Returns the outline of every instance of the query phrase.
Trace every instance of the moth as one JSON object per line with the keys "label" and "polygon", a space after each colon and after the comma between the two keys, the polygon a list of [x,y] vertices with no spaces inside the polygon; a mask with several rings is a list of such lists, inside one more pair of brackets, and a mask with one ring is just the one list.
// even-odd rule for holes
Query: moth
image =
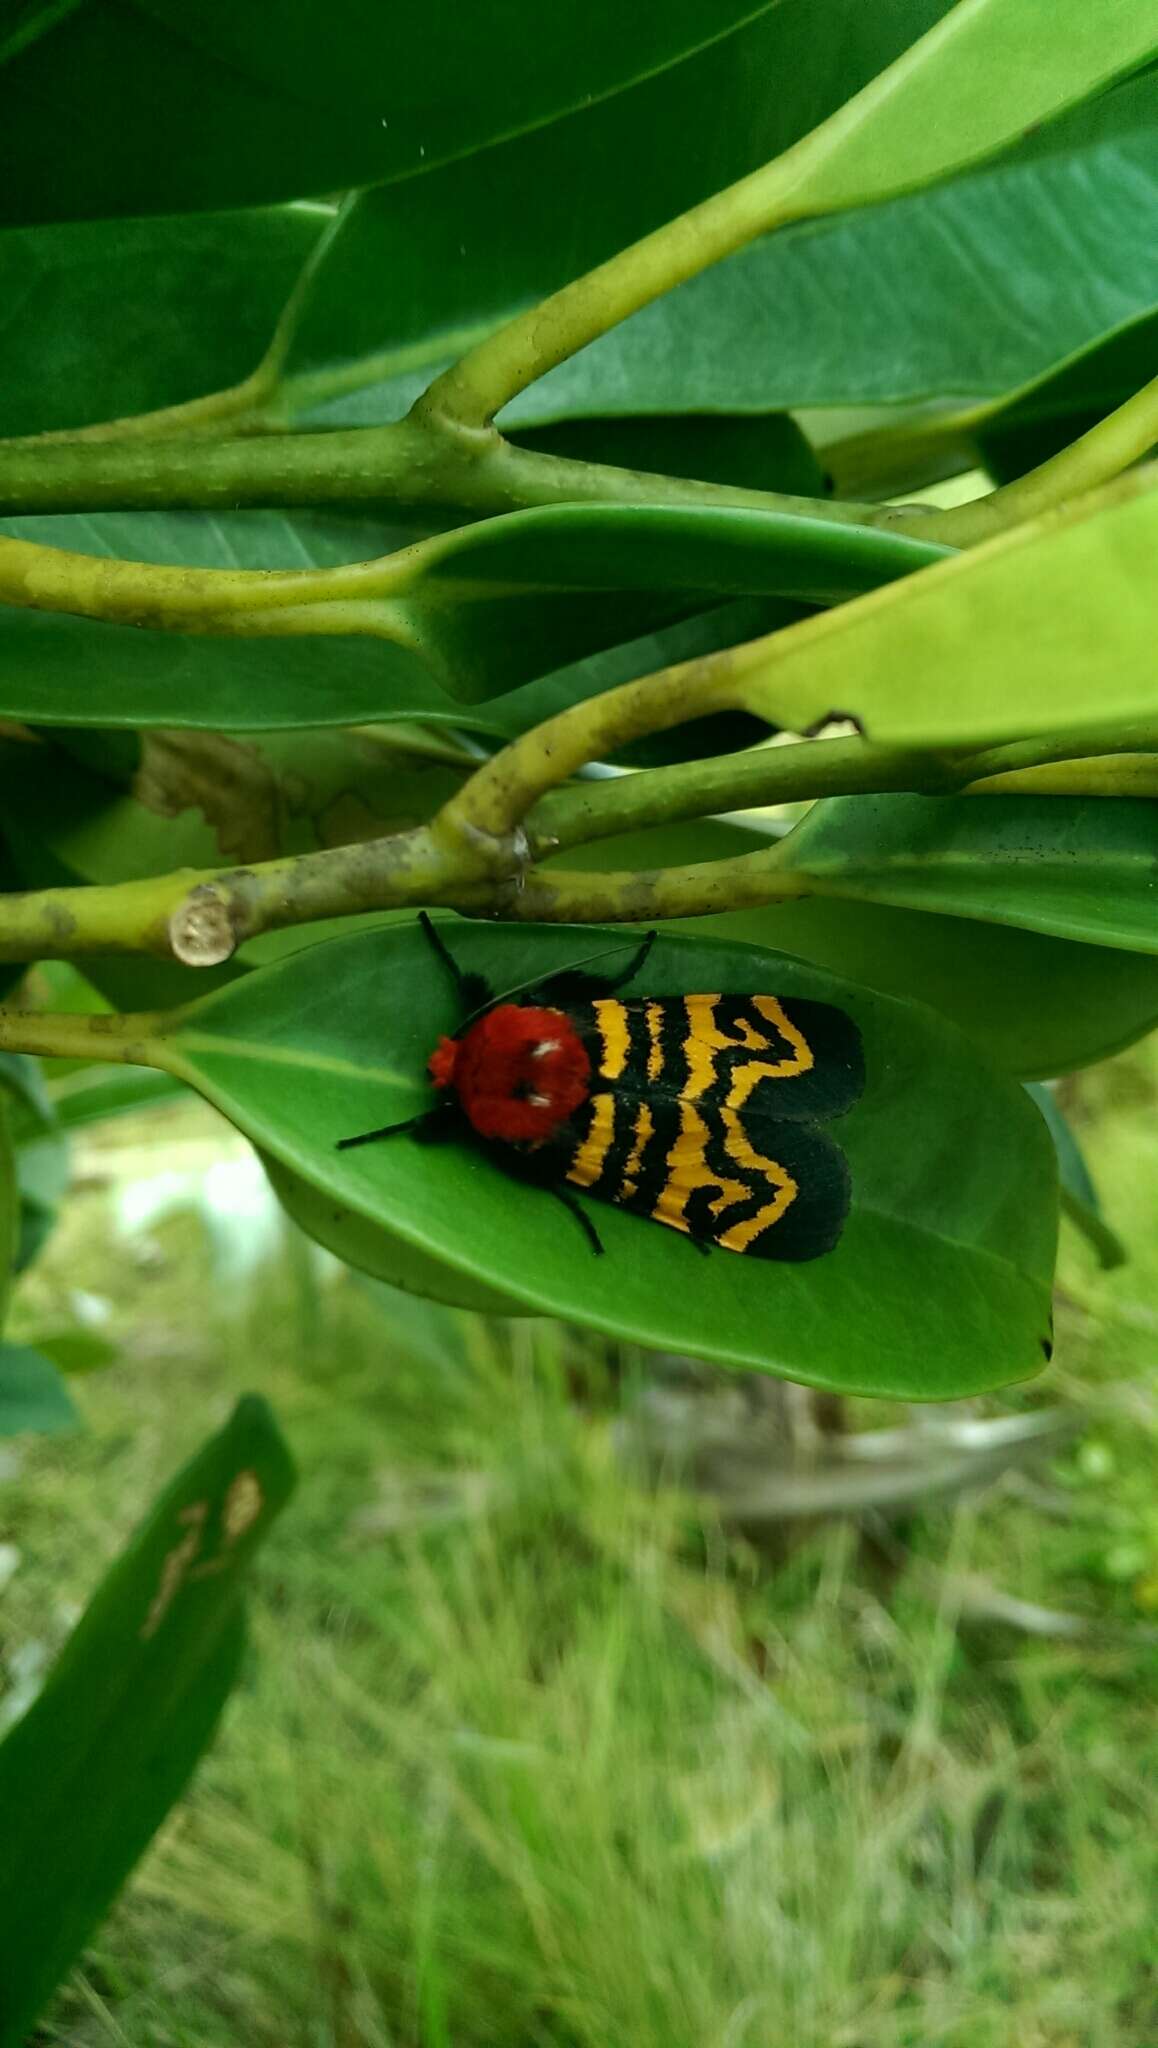
{"label": "moth", "polygon": [[651,931],[614,978],[574,968],[497,996],[483,975],[462,971],[425,911],[418,923],[454,983],[464,1016],[453,1036],[440,1036],[427,1065],[439,1101],[412,1119],[339,1140],[339,1150],[406,1133],[423,1142],[460,1138],[475,1144],[504,1170],[551,1191],[577,1219],[595,1252],[605,1249],[594,1224],[575,1196],[578,1191],[686,1235],[694,1244],[760,1258],[799,1261],[820,1257],[836,1246],[848,1213],[852,1183],[845,1154],[822,1125],[845,1114],[862,1093],[865,1077],[861,1035],[845,1011],[824,1002],[762,993],[620,996],[644,965],[657,935]]}

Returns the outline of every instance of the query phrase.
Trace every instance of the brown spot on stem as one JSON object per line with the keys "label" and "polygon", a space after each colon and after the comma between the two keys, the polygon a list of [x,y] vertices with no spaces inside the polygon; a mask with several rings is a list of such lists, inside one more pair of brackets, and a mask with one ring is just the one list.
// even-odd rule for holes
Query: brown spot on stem
{"label": "brown spot on stem", "polygon": [[74,936],[77,926],[76,915],[57,901],[45,897],[44,921],[52,940],[57,943],[64,944]]}

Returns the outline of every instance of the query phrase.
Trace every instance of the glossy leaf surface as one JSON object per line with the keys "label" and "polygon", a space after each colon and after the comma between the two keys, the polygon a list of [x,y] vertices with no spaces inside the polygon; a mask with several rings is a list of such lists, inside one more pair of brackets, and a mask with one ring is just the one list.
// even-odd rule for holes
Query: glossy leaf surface
{"label": "glossy leaf surface", "polygon": [[[853,901],[815,895],[671,925],[672,934],[701,932],[792,955],[903,1000],[927,1003],[954,1021],[1003,1069],[1025,1079],[1057,1075],[1111,1056],[1158,1026],[1158,960],[1154,956],[1056,939],[1026,928],[901,908],[861,897]],[[762,833],[721,820],[705,820],[594,843],[560,857],[560,866],[596,870],[655,867],[745,855],[768,845]]]}
{"label": "glossy leaf surface", "polygon": [[[401,566],[397,596],[363,604],[383,637],[215,639],[90,622],[45,612],[0,608],[0,716],[41,724],[190,726],[233,731],[455,715],[451,698],[486,698],[704,606],[712,597],[767,593],[830,602],[944,558],[946,549],[888,532],[738,510],[567,505],[508,515],[440,536]],[[4,521],[6,533],[83,553],[212,567],[331,566],[388,552],[401,537],[374,523],[261,513],[204,521],[191,514],[128,514]]]}
{"label": "glossy leaf surface", "polygon": [[1158,963],[1153,956],[1071,943],[1010,926],[895,908],[871,901],[844,902],[816,897],[703,921],[704,931],[718,930],[766,947],[777,947],[896,996],[931,1004],[968,1033],[1001,1068],[1024,1079],[1054,1076],[1109,1058],[1158,1027]]}
{"label": "glossy leaf surface", "polygon": [[[277,640],[211,639],[2,607],[0,611],[0,678],[0,714],[35,723],[92,726],[179,726],[239,730],[363,722],[387,715],[389,703],[408,705],[407,715],[446,715],[446,698],[418,659],[404,648],[363,638]],[[327,567],[388,551],[413,536],[383,523],[314,515],[246,512],[209,520],[196,514],[100,514],[3,522],[0,531],[88,554],[209,568]]]}
{"label": "glossy leaf surface", "polygon": [[0,1863],[0,2048],[21,2048],[35,2019],[185,1785],[208,1742],[236,1677],[245,1640],[240,1584],[246,1567],[292,1490],[294,1470],[266,1404],[248,1396],[228,1423],[176,1477],[103,1581],[34,1704],[0,1744],[0,1810],[4,1815],[3,1859]]}
{"label": "glossy leaf surface", "polygon": [[[355,196],[321,249],[279,335],[280,406],[287,418],[377,386],[374,397],[351,397],[348,418],[390,418],[405,408],[434,371],[481,333],[778,154],[843,103],[946,13],[948,0],[881,0],[869,11],[857,0],[826,0],[826,35],[816,35],[813,0],[780,0],[734,33],[605,102],[439,169],[403,188],[384,187]],[[615,412],[658,409],[637,383],[634,398],[611,406]],[[557,194],[582,189],[583,206],[559,208]]]}
{"label": "glossy leaf surface", "polygon": [[[549,1195],[525,1187],[459,1146],[424,1147],[402,1138],[342,1154],[337,1139],[413,1113],[431,1100],[424,1064],[438,1033],[456,1024],[454,996],[416,925],[399,924],[304,951],[187,1011],[157,1053],[276,1158],[320,1191],[465,1274],[539,1309],[642,1342],[849,1390],[941,1399],[1033,1372],[1046,1339],[1056,1211],[1052,1147],[1032,1105],[942,1019],[750,948],[664,936],[639,980],[640,993],[766,989],[838,1002],[853,1015],[863,1034],[869,1079],[863,1099],[836,1131],[853,1170],[853,1211],[837,1250],[809,1266],[775,1266],[719,1252],[703,1259],[673,1232],[598,1205],[607,1258],[598,1259]],[[454,923],[451,936],[465,966],[485,969],[500,988],[522,984],[624,935],[595,930],[482,928]]]}
{"label": "glossy leaf surface", "polygon": [[1158,804],[1148,800],[1083,798],[976,797],[955,799],[902,796],[833,798],[815,806],[793,837],[785,858],[815,879],[817,886],[847,898],[1021,926],[1058,937],[1158,954]]}
{"label": "glossy leaf surface", "polygon": [[805,143],[794,160],[793,205],[797,217],[862,205],[919,187],[989,157],[1158,55],[1158,5],[1155,0],[1105,0],[1094,15],[1077,0],[1057,0],[1046,37],[1037,0],[960,0],[943,20]]}
{"label": "glossy leaf surface", "polygon": [[9,160],[4,217],[32,221],[232,206],[411,176],[502,135],[530,128],[669,65],[762,10],[757,0],[683,0],[626,15],[609,0],[596,0],[580,14],[535,12],[522,0],[507,0],[498,12],[443,1],[383,8],[371,0],[339,0],[321,17],[311,0],[282,0],[274,35],[264,13],[210,0],[149,0],[130,6],[111,3],[77,10],[0,69],[0,109]]}
{"label": "glossy leaf surface", "polygon": [[253,371],[305,260],[332,216],[326,207],[301,205],[234,213],[0,231],[0,339],[6,371],[0,387],[0,435],[17,435],[77,427],[187,401],[234,384]]}
{"label": "glossy leaf surface", "polygon": [[854,408],[995,397],[1022,386],[1158,301],[1158,261],[1147,225],[1158,197],[1158,137],[1152,129],[1029,163],[1011,163],[870,209],[802,225],[761,240],[659,301],[555,371],[508,409],[510,422],[625,408],[645,388],[657,410],[711,403],[732,410]]}
{"label": "glossy leaf surface", "polygon": [[309,1237],[355,1270],[419,1296],[483,1314],[524,1315],[532,1312],[525,1303],[454,1268],[362,1213],[342,1205],[268,1154],[262,1156],[271,1186],[288,1215]]}
{"label": "glossy leaf surface", "polygon": [[[637,313],[524,392],[501,417],[508,428],[600,415],[776,412],[785,408],[853,408],[994,397],[1019,388],[1158,303],[1158,259],[1148,226],[1158,195],[1158,87],[1131,83],[1109,96],[1118,111],[1118,129],[1092,135],[1072,116],[1055,154],[1008,160],[916,195],[764,237]],[[678,145],[648,161],[644,177],[607,186],[598,173],[617,153],[620,137],[600,132],[630,113],[631,94],[583,117],[493,150],[411,187],[362,193],[331,230],[285,325],[277,416],[354,424],[396,418],[462,347],[687,203],[687,180],[700,164]],[[586,202],[561,221],[554,194],[581,181]],[[711,103],[735,105],[736,86],[721,82]],[[648,103],[646,133],[662,111]]]}
{"label": "glossy leaf surface", "polygon": [[766,596],[829,604],[926,566],[949,552],[892,532],[744,510],[604,506],[554,507],[491,520],[431,543],[422,576],[405,599],[406,611],[419,622],[425,655],[447,690],[465,699],[489,698],[560,663],[634,637],[654,624],[665,595],[673,613],[701,610],[709,597]]}
{"label": "glossy leaf surface", "polygon": [[1096,342],[1070,356],[1051,373],[1029,384],[973,430],[978,456],[997,482],[1004,482],[1045,461],[1144,386],[1151,378],[1158,355],[1158,310],[1152,308],[1121,324]]}
{"label": "glossy leaf surface", "polygon": [[1079,738],[1092,729],[1153,719],[1158,709],[1158,675],[1154,660],[1158,605],[1150,566],[1158,540],[1158,490],[1142,471],[1081,502],[1079,512],[1046,517],[915,577],[904,585],[788,630],[755,659],[743,693],[743,705],[774,724],[807,733],[832,716],[854,717],[873,740],[935,746],[981,746],[1040,735]]}

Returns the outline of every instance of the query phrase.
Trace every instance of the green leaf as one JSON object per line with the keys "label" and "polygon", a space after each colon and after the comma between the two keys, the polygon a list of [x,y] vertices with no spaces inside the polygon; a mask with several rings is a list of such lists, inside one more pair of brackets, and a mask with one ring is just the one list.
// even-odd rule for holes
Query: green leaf
{"label": "green leaf", "polygon": [[169,1076],[145,1068],[113,1067],[95,1064],[79,1070],[53,1085],[52,1099],[60,1130],[68,1132],[145,1108],[181,1099],[185,1096],[184,1087]]}
{"label": "green leaf", "polygon": [[[1158,1026],[1158,959],[1150,955],[1066,941],[1011,926],[813,894],[755,909],[678,922],[672,932],[701,932],[788,953],[904,1001],[928,1003],[973,1037],[998,1066],[1022,1079],[1052,1076],[1110,1057]],[[757,831],[719,820],[706,820],[593,843],[560,857],[559,865],[590,870],[646,869],[744,855],[767,847],[767,838]]]}
{"label": "green leaf", "polygon": [[[271,358],[283,380],[277,404],[286,419],[377,383],[382,391],[349,418],[394,418],[452,356],[506,318],[778,154],[855,92],[944,14],[949,0],[826,0],[826,33],[816,35],[814,0],[777,0],[737,30],[614,97],[400,186],[358,194],[337,221],[287,312]],[[637,380],[635,391],[606,408],[619,413],[657,409]],[[579,191],[583,205],[559,207],[558,193]]]}
{"label": "green leaf", "polygon": [[34,1705],[0,1745],[0,1809],[4,1814],[4,1860],[0,1876],[0,2048],[18,2048],[192,1773],[213,1732],[238,1670],[245,1640],[240,1586],[246,1567],[293,1488],[293,1466],[265,1403],[247,1396],[228,1423],[177,1476],[100,1586]]}
{"label": "green leaf", "polygon": [[1035,162],[1008,164],[861,212],[803,225],[763,239],[657,302],[553,372],[509,409],[504,420],[562,417],[623,403],[644,384],[658,408],[721,405],[732,411],[877,407],[995,398],[1026,385],[1158,303],[1158,260],[1146,224],[1158,199],[1153,131]]}
{"label": "green leaf", "polygon": [[595,505],[547,508],[483,522],[428,543],[421,572],[400,599],[401,609],[418,624],[425,653],[448,692],[469,700],[488,697],[588,653],[623,643],[679,612],[700,611],[711,596],[770,595],[826,604],[928,565],[943,549],[890,532],[747,510]]}
{"label": "green leaf", "polygon": [[[499,694],[587,654],[629,640],[718,597],[750,593],[831,602],[944,558],[948,550],[887,531],[731,509],[572,505],[515,513],[437,536],[401,564],[395,597],[357,604],[363,618],[372,613],[385,639],[215,640],[88,623],[46,612],[0,608],[0,716],[32,723],[184,727],[238,730],[456,716],[448,695],[473,700]],[[209,520],[180,514],[6,520],[4,531],[81,552],[202,566],[274,566],[296,550],[328,562],[372,557],[392,545],[385,531],[372,523],[260,514]]]}
{"label": "green leaf", "polygon": [[1158,954],[1156,883],[1158,805],[1149,800],[1055,797],[996,797],[934,798],[900,795],[836,798],[814,805],[785,848],[786,865],[809,876],[815,889],[845,898],[1016,925],[1062,938]]}
{"label": "green leaf", "polygon": [[0,1058],[0,1087],[6,1089],[13,1101],[13,1129],[19,1137],[30,1131],[42,1132],[52,1127],[55,1120],[52,1105],[47,1093],[42,1065],[38,1059],[24,1055],[1,1053]]}
{"label": "green leaf", "polygon": [[1119,325],[1114,331],[1073,354],[1048,375],[1029,383],[1007,404],[994,411],[973,430],[978,458],[1000,484],[1047,460],[1148,383],[1158,354],[1158,310],[1150,309]]}
{"label": "green leaf", "polygon": [[70,1165],[68,1143],[63,1133],[54,1127],[44,1134],[37,1134],[19,1144],[16,1153],[16,1171],[20,1202],[18,1239],[15,1257],[15,1270],[22,1273],[38,1256],[55,1226],[59,1206],[68,1185]]}
{"label": "green leaf", "polygon": [[823,472],[801,429],[784,413],[770,413],[755,417],[689,412],[679,414],[573,419],[527,429],[510,437],[526,448],[575,460],[734,485],[743,488],[822,498],[827,488]]}
{"label": "green leaf", "polygon": [[362,1214],[341,1204],[268,1154],[261,1155],[273,1191],[289,1216],[309,1237],[352,1268],[414,1295],[484,1314],[523,1315],[531,1313],[526,1304],[459,1271]]}
{"label": "green leaf", "polygon": [[[869,1078],[864,1097],[838,1129],[853,1171],[853,1212],[837,1250],[808,1266],[773,1265],[719,1252],[703,1259],[674,1233],[599,1205],[607,1258],[598,1262],[557,1203],[459,1146],[421,1146],[406,1138],[340,1153],[339,1138],[415,1113],[431,1101],[424,1065],[439,1032],[456,1027],[454,995],[416,924],[398,924],[302,951],[185,1011],[155,1049],[157,1058],[200,1090],[259,1145],[324,1195],[415,1245],[421,1254],[537,1309],[641,1342],[841,1389],[917,1398],[949,1398],[1033,1372],[1046,1339],[1057,1206],[1052,1148],[1031,1103],[944,1020],[787,960],[739,946],[663,935],[639,979],[640,993],[764,989],[834,1001],[852,1013],[864,1037]],[[461,962],[509,989],[625,939],[622,932],[463,925],[451,932]]]}
{"label": "green leaf", "polygon": [[1056,511],[890,589],[776,635],[769,654],[751,656],[742,705],[780,727],[806,733],[834,716],[855,718],[870,738],[885,743],[974,748],[1043,735],[1065,740],[1117,724],[1152,724],[1158,714],[1158,679],[1154,659],[1158,604],[1148,567],[1158,543],[1158,491],[1145,471],[1136,472],[1060,513]]}
{"label": "green leaf", "polygon": [[1105,1219],[1097,1192],[1077,1139],[1053,1092],[1046,1087],[1030,1085],[1028,1091],[1040,1110],[1054,1143],[1058,1159],[1062,1210],[1087,1240],[1104,1270],[1113,1270],[1127,1261],[1128,1253],[1122,1240]]}
{"label": "green leaf", "polygon": [[1125,1245],[1103,1216],[1099,1198],[1075,1134],[1050,1088],[1031,1086],[1028,1091],[1037,1103],[1053,1139],[1058,1156],[1062,1208],[1089,1242],[1104,1270],[1111,1270],[1126,1262],[1128,1255]]}
{"label": "green leaf", "polygon": [[[927,191],[845,216],[802,223],[760,240],[669,293],[552,371],[505,409],[502,423],[520,435],[544,422],[636,413],[778,414],[785,408],[892,407],[953,398],[973,402],[1021,389],[1158,303],[1158,256],[1148,226],[1158,199],[1156,80],[1139,109],[1132,85],[1109,96],[1121,109],[1123,133],[1092,137],[1080,128],[1054,156],[1009,160]],[[397,417],[464,346],[620,245],[599,235],[578,247],[569,239],[594,227],[607,194],[600,167],[615,161],[592,136],[575,164],[555,165],[564,143],[575,156],[583,136],[552,128],[406,189],[365,192],[337,220],[283,329],[287,349],[274,410],[280,420],[311,416],[332,425],[377,423]],[[553,194],[581,180],[586,203],[561,224]],[[618,182],[617,204],[635,205],[631,181]],[[619,223],[632,232],[658,224],[659,216]],[[626,99],[595,113],[622,118]],[[688,155],[676,147],[665,161],[669,172]],[[686,200],[682,188],[670,195],[673,214]]]}
{"label": "green leaf", "polygon": [[[236,731],[363,723],[390,716],[449,717],[448,699],[409,649],[368,638],[210,639],[0,607],[0,715],[37,724],[138,727],[155,725]],[[326,567],[387,552],[415,536],[380,522],[305,513],[246,512],[211,518],[196,514],[107,514],[0,522],[0,530],[88,554],[212,568]]]}
{"label": "green leaf", "polygon": [[893,908],[873,902],[812,898],[703,921],[703,929],[782,949],[895,996],[930,1004],[968,1033],[1000,1068],[1023,1079],[1056,1076],[1112,1056],[1158,1027],[1158,961],[1152,956],[1066,942],[1004,925]]}
{"label": "green leaf", "polygon": [[[0,1343],[0,1439],[26,1433],[52,1434],[74,1430],[80,1426],[80,1418],[54,1362],[39,1349],[23,1345]],[[0,1989],[0,2015],[3,2011],[3,1993]]]}
{"label": "green leaf", "polygon": [[7,144],[4,216],[29,221],[228,207],[410,176],[501,136],[524,131],[661,70],[765,9],[751,0],[680,0],[627,13],[608,0],[545,17],[522,1],[494,13],[438,0],[435,5],[382,7],[373,0],[338,0],[322,18],[312,0],[281,0],[274,35],[265,15],[218,0],[141,0],[141,5],[83,7],[0,69],[0,120]]}
{"label": "green leaf", "polygon": [[789,185],[795,217],[862,205],[920,187],[984,159],[1158,55],[1158,0],[1105,0],[1094,14],[1079,0],[1055,0],[1048,35],[1043,36],[1039,0],[959,0],[943,21],[803,144],[794,161]]}
{"label": "green leaf", "polygon": [[[1014,479],[1058,453],[1149,382],[1158,340],[1158,313],[1148,310],[1129,319],[1063,358],[1058,364],[1006,396],[959,409],[889,413],[857,416],[857,430],[826,441],[822,454],[838,495],[863,500],[920,488],[966,469],[983,468],[999,483]],[[825,414],[810,415],[813,432],[824,435]]]}
{"label": "green leaf", "polygon": [[72,428],[183,402],[235,384],[252,372],[305,258],[332,216],[330,210],[314,204],[198,217],[74,225],[0,232],[0,339],[6,369],[0,389],[0,434],[13,435]]}
{"label": "green leaf", "polygon": [[[461,713],[463,722],[483,738],[516,736],[570,705],[656,670],[773,632],[808,615],[809,608],[786,599],[747,599],[733,600],[554,671],[484,706]],[[666,734],[650,735],[615,757],[628,765],[647,766],[741,748],[767,736],[766,723],[744,712],[723,712],[712,718],[692,720]]]}

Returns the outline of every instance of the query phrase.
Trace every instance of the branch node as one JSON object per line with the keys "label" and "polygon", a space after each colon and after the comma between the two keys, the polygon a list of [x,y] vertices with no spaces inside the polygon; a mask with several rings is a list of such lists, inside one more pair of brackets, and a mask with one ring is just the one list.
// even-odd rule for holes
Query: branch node
{"label": "branch node", "polygon": [[508,825],[495,816],[496,829],[472,816],[462,797],[471,791],[474,783],[467,783],[466,791],[446,805],[431,828],[445,849],[451,848],[455,866],[473,878],[501,882],[524,875],[532,859],[530,840],[521,824]]}
{"label": "branch node", "polygon": [[174,956],[184,964],[194,967],[208,967],[221,964],[230,959],[236,950],[240,936],[230,904],[213,884],[201,884],[170,915],[168,926],[169,943]]}

